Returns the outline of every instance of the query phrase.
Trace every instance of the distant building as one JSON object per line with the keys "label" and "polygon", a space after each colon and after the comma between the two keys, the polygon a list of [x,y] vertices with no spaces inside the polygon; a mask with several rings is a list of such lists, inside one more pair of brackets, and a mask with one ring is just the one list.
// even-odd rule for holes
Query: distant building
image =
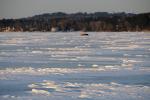
{"label": "distant building", "polygon": [[0,28],[0,32],[23,32],[23,29],[20,27],[14,28],[16,27],[2,27],[4,28]]}
{"label": "distant building", "polygon": [[5,32],[10,32],[11,30],[11,28],[10,27],[9,27],[2,28],[2,31]]}
{"label": "distant building", "polygon": [[58,28],[56,27],[52,27],[51,30],[51,32],[57,32],[58,30]]}

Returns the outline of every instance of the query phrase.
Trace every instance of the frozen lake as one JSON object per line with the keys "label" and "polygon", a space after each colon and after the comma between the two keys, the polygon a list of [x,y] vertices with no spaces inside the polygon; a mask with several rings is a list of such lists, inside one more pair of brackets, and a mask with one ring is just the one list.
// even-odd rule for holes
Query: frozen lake
{"label": "frozen lake", "polygon": [[150,100],[150,33],[138,32],[88,32],[89,36],[80,36],[80,32],[62,33],[45,33],[35,32],[33,33],[26,32],[22,33],[0,33],[0,100]]}

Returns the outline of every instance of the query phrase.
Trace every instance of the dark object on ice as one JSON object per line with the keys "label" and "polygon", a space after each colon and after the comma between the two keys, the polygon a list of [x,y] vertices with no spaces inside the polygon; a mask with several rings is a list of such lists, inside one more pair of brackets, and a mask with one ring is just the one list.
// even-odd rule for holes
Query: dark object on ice
{"label": "dark object on ice", "polygon": [[88,36],[88,34],[84,32],[81,32],[80,35],[83,36]]}

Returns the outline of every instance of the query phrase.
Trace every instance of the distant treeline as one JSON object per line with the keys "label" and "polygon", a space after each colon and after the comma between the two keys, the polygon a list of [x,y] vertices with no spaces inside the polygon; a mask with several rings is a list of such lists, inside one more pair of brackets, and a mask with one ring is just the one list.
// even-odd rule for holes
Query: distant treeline
{"label": "distant treeline", "polygon": [[86,13],[80,13],[68,14],[60,12],[55,13],[38,15],[32,17],[17,19],[1,19],[0,22],[0,30],[1,32],[6,31],[31,31],[29,32],[36,31],[52,31],[52,29],[55,29],[55,31],[65,31],[63,32],[70,31],[150,31],[150,13],[137,14],[127,13],[121,12],[123,13],[110,13],[104,12]]}

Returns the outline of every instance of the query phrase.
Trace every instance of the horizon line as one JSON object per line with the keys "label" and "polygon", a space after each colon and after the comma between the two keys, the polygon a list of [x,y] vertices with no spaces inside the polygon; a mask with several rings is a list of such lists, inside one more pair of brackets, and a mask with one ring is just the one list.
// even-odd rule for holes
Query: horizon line
{"label": "horizon line", "polygon": [[8,18],[4,17],[6,18],[3,17],[3,19],[0,15],[0,20],[5,19],[17,19],[28,18],[40,15],[49,14],[59,13],[70,14],[84,13],[90,14],[97,13],[101,12],[100,13],[116,14],[119,13],[132,14],[141,14],[150,13],[150,12],[144,12],[138,13],[132,12],[120,11],[116,12],[114,11],[112,12],[100,11],[88,12],[84,11],[86,12],[80,11],[70,13],[72,12],[67,12],[63,11],[65,12],[61,11],[56,11],[54,12],[48,12],[50,13],[46,12],[48,13],[44,12],[46,13],[41,13],[28,16],[21,17],[15,18]]}

